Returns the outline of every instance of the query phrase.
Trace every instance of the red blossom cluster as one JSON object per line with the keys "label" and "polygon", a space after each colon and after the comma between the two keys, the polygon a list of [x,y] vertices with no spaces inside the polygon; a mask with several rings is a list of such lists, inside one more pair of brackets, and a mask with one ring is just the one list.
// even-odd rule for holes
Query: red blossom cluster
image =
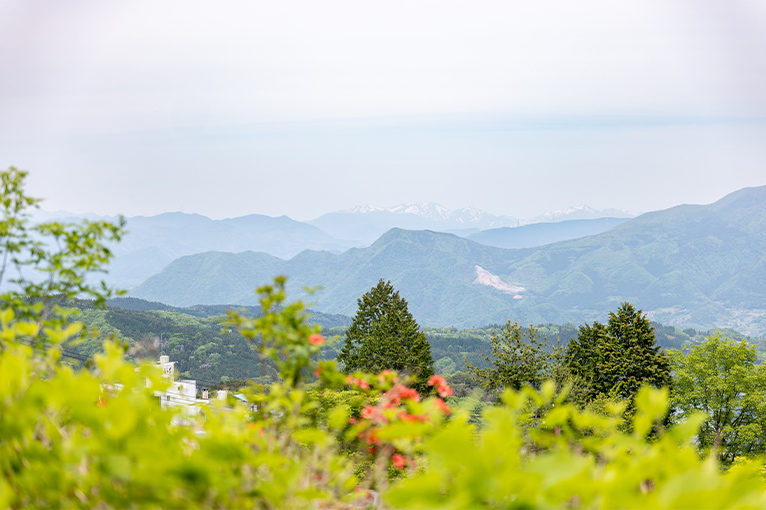
{"label": "red blossom cluster", "polygon": [[356,378],[352,376],[348,376],[346,380],[348,385],[352,385],[364,390],[369,390],[370,388],[369,383],[365,380],[360,378]]}
{"label": "red blossom cluster", "polygon": [[382,402],[383,407],[387,409],[391,409],[397,406],[403,402],[410,399],[415,402],[420,402],[420,397],[417,390],[407,387],[401,384],[397,384],[383,395]]}
{"label": "red blossom cluster", "polygon": [[435,398],[434,402],[435,402],[436,407],[445,414],[447,415],[451,414],[451,410],[450,409],[444,401],[440,398]]}
{"label": "red blossom cluster", "polygon": [[[359,389],[371,391],[389,389],[383,393],[376,405],[369,404],[363,408],[358,419],[353,417],[348,420],[353,427],[351,433],[369,446],[368,450],[370,454],[390,455],[390,462],[399,469],[414,465],[414,459],[406,457],[390,440],[381,440],[380,433],[392,424],[405,422],[426,424],[431,422],[436,423],[440,421],[439,414],[443,416],[451,414],[451,410],[441,398],[431,397],[421,404],[421,397],[416,390],[398,382],[398,378],[395,372],[388,370],[380,373],[376,378],[359,378],[352,376],[346,377],[346,383]],[[452,395],[452,390],[441,376],[435,376],[428,383],[435,386],[440,395]]]}
{"label": "red blossom cluster", "polygon": [[391,380],[395,379],[397,375],[395,371],[387,369],[381,372],[378,376],[379,383],[380,382],[386,382],[387,380]]}
{"label": "red blossom cluster", "polygon": [[380,414],[377,408],[368,404],[361,412],[361,418],[376,421]]}
{"label": "red blossom cluster", "polygon": [[454,392],[443,377],[439,375],[434,375],[428,380],[427,384],[430,386],[435,386],[439,396],[444,397],[453,396]]}
{"label": "red blossom cluster", "polygon": [[320,334],[314,333],[316,334],[311,334],[308,339],[308,343],[315,346],[319,346],[323,344],[325,341],[325,337]]}
{"label": "red blossom cluster", "polygon": [[420,421],[425,422],[430,418],[426,414],[414,415],[403,411],[397,414],[397,418],[403,421],[412,422],[416,422]]}

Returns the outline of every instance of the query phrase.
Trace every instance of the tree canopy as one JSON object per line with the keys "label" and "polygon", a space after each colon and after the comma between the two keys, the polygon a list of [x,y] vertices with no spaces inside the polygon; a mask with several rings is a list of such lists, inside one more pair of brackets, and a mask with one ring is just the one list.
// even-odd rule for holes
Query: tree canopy
{"label": "tree canopy", "polygon": [[705,451],[717,446],[719,459],[724,465],[731,464],[738,456],[762,455],[766,445],[766,404],[763,397],[766,392],[766,366],[757,363],[755,347],[743,340],[739,342],[717,336],[710,337],[705,343],[693,347],[686,353],[676,350],[670,352],[674,376],[671,403],[676,413],[675,419],[683,421],[696,412],[705,412],[709,418],[703,423],[697,436],[700,449]]}
{"label": "tree canopy", "polygon": [[507,388],[517,390],[526,385],[538,388],[548,373],[551,361],[551,355],[545,351],[543,342],[539,341],[537,329],[531,326],[525,330],[516,322],[511,323],[509,319],[499,335],[494,333],[490,336],[491,350],[491,356],[481,355],[485,360],[494,366],[490,368],[481,368],[471,364],[466,359],[466,366],[475,379],[481,382],[484,387],[491,390]]}
{"label": "tree canopy", "polygon": [[414,376],[416,380],[415,387],[422,391],[427,388],[426,382],[434,372],[430,346],[424,334],[408,309],[407,303],[394,288],[390,282],[382,280],[358,300],[358,309],[346,333],[344,346],[339,353],[337,358],[347,373],[358,371],[378,372],[387,369],[394,370]]}
{"label": "tree canopy", "polygon": [[632,399],[640,387],[645,384],[657,387],[667,386],[671,383],[669,358],[656,342],[653,328],[643,313],[628,302],[621,304],[616,312],[610,312],[607,325],[595,321],[592,326],[586,324],[581,327],[577,338],[572,340],[567,349],[566,362],[573,374],[581,379],[586,388],[588,398],[592,399],[604,395],[625,399]]}
{"label": "tree canopy", "polygon": [[[315,361],[325,340],[309,322],[302,303],[286,303],[283,276],[258,289],[261,313],[254,317],[230,311],[226,321],[274,363],[280,377],[267,385],[251,385],[237,398],[198,400],[176,408],[157,405],[157,398],[176,384],[155,364],[126,364],[123,345],[109,340],[87,369],[59,363],[65,340],[76,337],[83,325],[66,322],[67,312],[59,306],[44,306],[48,291],[66,289],[65,298],[89,292],[79,285],[110,253],[102,250],[102,236],[83,237],[73,233],[85,245],[63,244],[40,259],[52,262],[48,286],[27,287],[42,293],[27,303],[19,292],[9,292],[0,306],[0,508],[435,508],[473,508],[513,506],[520,508],[766,508],[761,460],[747,460],[721,471],[717,459],[698,456],[699,427],[707,418],[692,410],[684,423],[648,434],[667,413],[668,390],[644,387],[636,394],[633,433],[625,434],[615,413],[599,415],[566,402],[549,380],[536,389],[507,390],[498,405],[470,415],[486,424],[479,429],[470,422],[467,407],[450,407],[450,388],[440,375],[428,379],[438,394],[423,398],[394,372],[342,374],[333,360]],[[382,282],[361,300],[356,333],[368,331],[362,342],[384,332],[377,346],[386,356],[403,350],[402,360],[425,358],[428,351],[423,335],[390,284]],[[692,361],[688,383],[717,394],[761,396],[763,387],[733,384],[755,363],[752,350],[742,345],[700,351]],[[14,229],[3,245],[13,265],[32,247],[22,230]],[[77,249],[84,264],[68,268],[65,261]],[[366,354],[382,364],[371,348],[348,359],[361,362]],[[615,341],[622,329],[605,327],[604,337]],[[733,399],[734,411],[750,409],[750,401]],[[302,379],[307,372],[319,378],[309,391]],[[120,233],[120,227],[104,225],[105,232]],[[105,290],[89,289],[104,299]],[[21,288],[29,282],[18,276]]]}

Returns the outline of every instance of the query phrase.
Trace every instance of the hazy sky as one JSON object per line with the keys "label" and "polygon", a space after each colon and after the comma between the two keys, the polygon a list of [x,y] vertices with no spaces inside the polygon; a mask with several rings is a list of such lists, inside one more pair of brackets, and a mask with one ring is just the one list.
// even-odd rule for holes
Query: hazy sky
{"label": "hazy sky", "polygon": [[45,209],[132,215],[182,210],[219,218],[255,213],[310,219],[324,213],[361,204],[388,206],[415,201],[435,201],[449,208],[473,206],[495,213],[525,218],[578,203],[646,212],[682,203],[709,203],[740,187],[766,185],[766,2],[759,0],[668,0],[336,1],[70,1],[0,0],[0,167],[14,165],[31,171],[30,193],[46,199]]}

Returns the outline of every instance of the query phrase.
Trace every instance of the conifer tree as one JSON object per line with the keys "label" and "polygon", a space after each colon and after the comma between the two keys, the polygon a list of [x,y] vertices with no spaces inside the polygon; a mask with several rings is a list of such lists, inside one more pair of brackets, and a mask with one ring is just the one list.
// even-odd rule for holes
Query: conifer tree
{"label": "conifer tree", "polygon": [[406,300],[400,297],[389,281],[385,282],[381,279],[378,284],[358,300],[358,309],[351,325],[346,332],[345,343],[337,358],[346,373],[358,371],[376,372],[389,369],[413,376],[417,379],[413,386],[422,391],[428,388],[426,383],[433,373],[433,361],[429,343],[408,309]]}
{"label": "conifer tree", "polygon": [[[486,388],[492,390],[505,388],[517,390],[526,385],[538,388],[549,373],[553,360],[551,354],[547,353],[544,347],[544,343],[538,340],[537,328],[530,326],[525,332],[517,322],[510,323],[510,319],[498,335],[493,332],[490,338],[491,346],[491,356],[482,355],[486,361],[492,364],[494,368],[480,368],[471,364],[466,361],[466,365],[472,376]],[[526,342],[523,337],[529,338]]]}
{"label": "conifer tree", "polygon": [[642,312],[629,303],[622,303],[616,313],[610,311],[608,324],[604,325],[594,321],[592,326],[587,325],[581,326],[577,339],[573,339],[568,347],[566,360],[573,374],[581,378],[587,387],[590,398],[605,395],[631,400],[643,383],[656,387],[668,386],[671,382],[669,358],[656,342],[653,328]]}

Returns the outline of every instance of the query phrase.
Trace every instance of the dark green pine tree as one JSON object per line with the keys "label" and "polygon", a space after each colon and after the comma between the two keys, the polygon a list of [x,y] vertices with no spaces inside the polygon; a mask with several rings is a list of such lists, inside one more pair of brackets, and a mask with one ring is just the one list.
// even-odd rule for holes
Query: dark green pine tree
{"label": "dark green pine tree", "polygon": [[395,370],[401,373],[414,376],[415,380],[413,386],[420,391],[427,391],[427,380],[433,375],[433,361],[429,343],[408,309],[406,300],[400,297],[389,281],[385,282],[381,279],[378,284],[358,300],[358,310],[346,332],[345,343],[337,358],[346,373],[351,373],[356,371],[377,372],[387,369]]}
{"label": "dark green pine tree", "polygon": [[596,322],[591,326],[585,325],[581,327],[577,338],[571,341],[567,350],[566,361],[572,373],[582,379],[588,390],[588,396],[592,399],[600,395],[608,395],[631,400],[643,383],[656,387],[668,386],[671,380],[669,358],[656,342],[653,327],[640,310],[636,310],[630,303],[622,303],[616,313],[610,311],[608,324],[604,325]]}

